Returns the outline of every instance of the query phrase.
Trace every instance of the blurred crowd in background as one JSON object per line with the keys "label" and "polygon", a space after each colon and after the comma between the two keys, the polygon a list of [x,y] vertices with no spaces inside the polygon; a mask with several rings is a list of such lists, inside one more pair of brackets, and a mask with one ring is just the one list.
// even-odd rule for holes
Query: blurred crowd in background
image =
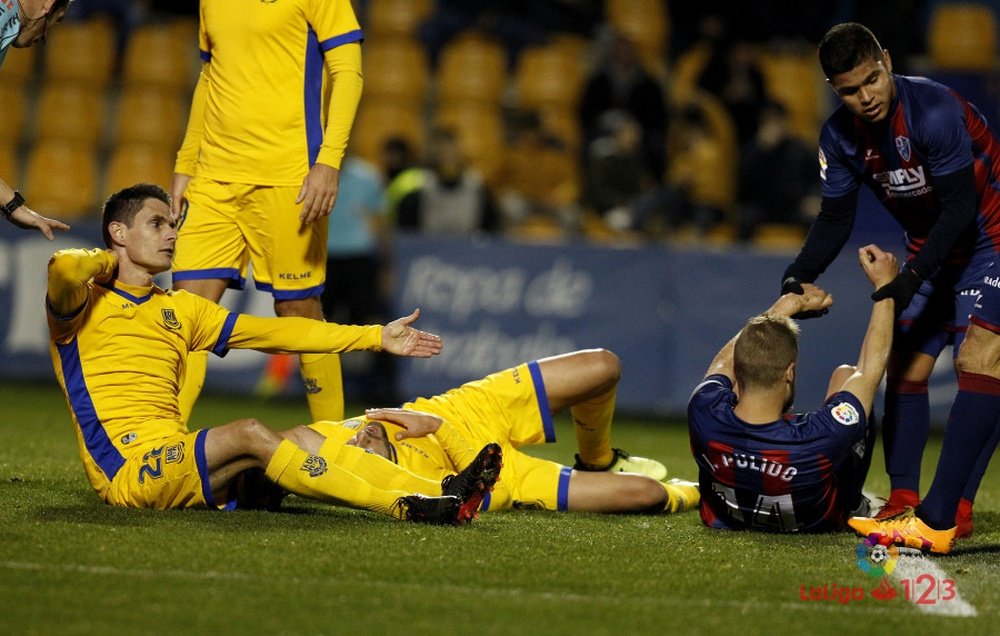
{"label": "blurred crowd in background", "polygon": [[[353,172],[372,177],[383,195],[375,215],[365,214],[365,232],[397,228],[442,234],[480,231],[541,240],[749,241],[762,245],[797,244],[819,204],[815,148],[819,127],[836,103],[815,61],[815,44],[830,25],[852,19],[871,27],[892,54],[896,72],[931,74],[939,67],[989,73],[995,68],[997,10],[991,3],[887,0],[879,3],[827,0],[803,7],[787,0],[691,3],[660,0],[354,0],[364,33],[364,95],[348,148],[354,164],[341,190],[349,190]],[[0,71],[0,96],[5,120],[0,141],[0,173],[11,176],[41,212],[68,219],[94,213],[106,193],[139,180],[168,185],[197,75],[197,1],[76,0],[49,45],[14,52]]]}

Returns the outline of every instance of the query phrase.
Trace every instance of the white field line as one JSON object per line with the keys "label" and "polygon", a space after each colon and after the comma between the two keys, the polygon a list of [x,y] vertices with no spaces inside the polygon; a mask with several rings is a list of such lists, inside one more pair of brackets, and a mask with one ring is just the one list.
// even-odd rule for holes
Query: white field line
{"label": "white field line", "polygon": [[910,601],[921,611],[929,614],[970,617],[978,616],[974,606],[962,599],[957,586],[953,587],[946,582],[954,580],[933,560],[925,557],[916,550],[900,549],[901,553],[891,576],[899,581],[908,580],[911,588]]}

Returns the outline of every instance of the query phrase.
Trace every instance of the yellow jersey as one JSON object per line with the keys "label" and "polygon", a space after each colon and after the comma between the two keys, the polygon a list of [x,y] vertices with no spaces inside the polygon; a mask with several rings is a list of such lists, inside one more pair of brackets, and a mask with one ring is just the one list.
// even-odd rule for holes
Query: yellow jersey
{"label": "yellow jersey", "polygon": [[[114,280],[100,285],[96,280],[110,279],[117,261],[108,251],[71,249],[57,252],[50,261],[47,305],[51,355],[55,373],[69,405],[86,474],[99,493],[103,493],[130,453],[143,452],[161,438],[188,431],[181,421],[177,398],[189,351],[207,350],[222,356],[231,348],[249,348],[273,352],[337,352],[361,349],[378,350],[381,343],[381,326],[344,326],[303,318],[265,318],[234,313],[208,300],[183,291],[166,291],[156,286],[134,287]],[[52,307],[79,306],[78,310],[67,316],[57,315]]]}
{"label": "yellow jersey", "polygon": [[[349,0],[281,0],[276,2],[233,0],[203,0],[200,4],[200,50],[205,64],[194,101],[191,119],[184,145],[178,155],[178,172],[203,176],[217,181],[261,185],[300,185],[309,168],[317,161],[336,167],[340,166],[361,92],[360,41],[364,38]],[[326,80],[324,55],[335,49],[354,46],[357,54],[341,59],[341,68],[334,67],[333,108]],[[331,122],[326,118],[332,109]]]}

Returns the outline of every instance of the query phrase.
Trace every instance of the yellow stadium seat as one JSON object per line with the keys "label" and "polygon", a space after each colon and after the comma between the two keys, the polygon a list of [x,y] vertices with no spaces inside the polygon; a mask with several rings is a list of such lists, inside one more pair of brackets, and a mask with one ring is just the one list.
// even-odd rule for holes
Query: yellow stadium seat
{"label": "yellow stadium seat", "polygon": [[365,44],[362,60],[364,75],[364,93],[368,95],[401,99],[419,103],[425,99],[430,74],[426,53],[421,45],[415,40],[407,38],[394,38]]}
{"label": "yellow stadium seat", "polygon": [[368,4],[367,18],[362,26],[366,34],[396,36],[414,36],[420,24],[430,13],[435,3],[431,0],[377,0]]}
{"label": "yellow stadium seat", "polygon": [[0,84],[21,87],[32,82],[36,79],[39,70],[38,59],[39,46],[29,48],[8,50],[7,54],[0,69]]}
{"label": "yellow stadium seat", "polygon": [[504,123],[501,107],[477,106],[464,102],[441,104],[435,118],[436,125],[454,131],[459,141],[463,153],[473,167],[477,169],[487,184],[492,187],[496,185],[496,180],[503,170],[504,154]]}
{"label": "yellow stadium seat", "polygon": [[6,141],[0,141],[0,175],[8,184],[16,187],[20,180],[20,176],[17,169],[17,149],[15,145]]}
{"label": "yellow stadium seat", "polygon": [[116,43],[116,28],[108,18],[93,18],[85,21],[68,22],[53,29],[48,37],[52,40],[45,45],[43,69],[46,82],[54,81],[84,83],[92,87],[102,88],[109,85],[113,77],[117,58]]}
{"label": "yellow stadium seat", "polygon": [[175,92],[166,88],[150,86],[127,86],[120,93],[115,112],[114,127],[118,144],[133,143],[152,144],[176,150],[182,140],[187,118],[187,103]]}
{"label": "yellow stadium seat", "polygon": [[543,45],[526,49],[521,53],[515,73],[518,106],[522,108],[544,108],[548,107],[575,108],[578,102],[585,77],[582,60],[568,48],[556,45]]}
{"label": "yellow stadium seat", "polygon": [[977,71],[993,70],[997,69],[998,17],[992,5],[956,2],[936,5],[931,14],[928,30],[928,50],[932,63],[939,69]]}
{"label": "yellow stadium seat", "polygon": [[63,219],[78,218],[89,215],[96,215],[98,204],[97,197],[98,163],[94,150],[65,140],[51,140],[37,144],[29,154],[25,170],[23,191],[30,197],[32,208],[40,213]]}
{"label": "yellow stadium seat", "polygon": [[465,100],[501,104],[508,81],[506,52],[502,44],[497,40],[476,34],[470,34],[455,39],[447,44],[442,50],[439,62],[438,75],[438,95],[441,100],[448,101]]}
{"label": "yellow stadium seat", "polygon": [[7,143],[16,143],[22,138],[24,127],[27,121],[27,108],[26,95],[23,86],[16,84],[8,84],[0,81],[0,110],[2,108],[3,124],[0,128],[0,141]]}
{"label": "yellow stadium seat", "polygon": [[762,51],[757,57],[765,82],[768,95],[780,102],[788,109],[792,132],[799,138],[812,146],[817,142],[820,129],[829,109],[829,91],[814,52],[810,50],[796,50],[792,51]]}
{"label": "yellow stadium seat", "polygon": [[176,27],[154,24],[139,27],[131,33],[127,42],[122,65],[122,83],[127,86],[136,85],[145,86],[152,85],[184,94],[193,92],[199,66],[197,31],[193,35],[187,32],[188,22],[178,21]]}
{"label": "yellow stadium seat", "polygon": [[796,225],[773,223],[766,223],[757,226],[752,241],[755,246],[767,249],[784,250],[797,250],[801,248],[806,236],[806,228]]}
{"label": "yellow stadium seat", "polygon": [[664,73],[670,33],[670,23],[665,1],[661,0],[606,0],[605,8],[608,21],[615,31],[626,37],[633,42],[647,71],[656,74]]}
{"label": "yellow stadium seat", "polygon": [[348,146],[348,151],[376,164],[381,164],[381,152],[385,141],[392,137],[400,137],[408,141],[415,153],[419,153],[423,145],[424,133],[420,107],[396,100],[365,97],[359,107],[355,123],[352,129]]}
{"label": "yellow stadium seat", "polygon": [[105,172],[104,185],[104,192],[108,194],[138,183],[151,183],[169,189],[173,173],[175,151],[160,145],[127,143],[116,146],[110,154]]}
{"label": "yellow stadium seat", "polygon": [[95,147],[101,142],[104,125],[105,112],[104,99],[104,91],[86,85],[74,83],[48,83],[41,88],[36,105],[34,139],[45,140],[55,139],[71,141]]}

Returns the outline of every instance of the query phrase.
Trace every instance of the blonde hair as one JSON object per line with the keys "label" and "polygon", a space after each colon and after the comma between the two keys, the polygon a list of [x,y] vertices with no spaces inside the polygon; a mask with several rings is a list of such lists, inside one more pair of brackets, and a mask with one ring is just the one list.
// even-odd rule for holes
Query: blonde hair
{"label": "blonde hair", "polygon": [[794,321],[785,316],[766,314],[751,318],[739,335],[734,346],[734,372],[737,384],[743,390],[769,388],[782,381],[788,366],[797,360],[799,327]]}

